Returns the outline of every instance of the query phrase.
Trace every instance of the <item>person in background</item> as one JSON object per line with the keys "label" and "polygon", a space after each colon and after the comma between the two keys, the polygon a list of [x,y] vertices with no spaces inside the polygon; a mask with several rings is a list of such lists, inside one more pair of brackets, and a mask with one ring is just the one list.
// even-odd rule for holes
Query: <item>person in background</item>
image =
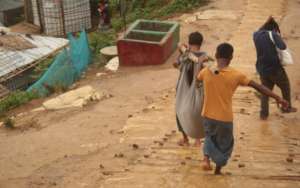
{"label": "person in background", "polygon": [[100,16],[99,30],[103,31],[109,29],[111,26],[111,19],[109,7],[109,0],[101,0],[99,4],[99,8],[98,9]]}
{"label": "person in background", "polygon": [[197,77],[198,80],[203,82],[204,86],[204,104],[202,114],[204,118],[204,124],[205,138],[203,150],[204,158],[203,170],[212,170],[210,159],[216,164],[215,173],[217,175],[221,174],[221,168],[225,166],[230,157],[233,150],[234,141],[233,132],[233,122],[232,99],[234,93],[238,86],[248,86],[267,96],[274,98],[278,104],[282,105],[282,109],[288,109],[289,103],[275,94],[268,88],[253,81],[247,78],[247,76],[240,72],[230,67],[231,60],[233,59],[233,54],[234,50],[232,45],[228,43],[222,43],[217,47],[216,54],[217,64],[219,72],[218,74],[214,74],[208,67],[201,70]]}
{"label": "person in background", "polygon": [[[265,86],[271,90],[272,90],[276,84],[280,89],[282,93],[283,98],[289,102],[290,106],[286,109],[281,110],[285,113],[295,112],[298,110],[292,106],[291,99],[291,94],[290,83],[287,75],[285,70],[280,61],[279,57],[277,53],[276,47],[284,51],[287,47],[281,37],[279,25],[278,24],[273,17],[269,17],[269,18],[266,22],[259,30],[254,33],[253,38],[255,44],[257,55],[256,69],[260,76],[261,83]],[[269,115],[269,97],[265,95],[262,95],[261,100],[261,105],[260,118],[265,121]],[[270,37],[270,31],[272,35],[275,43],[275,46]]]}

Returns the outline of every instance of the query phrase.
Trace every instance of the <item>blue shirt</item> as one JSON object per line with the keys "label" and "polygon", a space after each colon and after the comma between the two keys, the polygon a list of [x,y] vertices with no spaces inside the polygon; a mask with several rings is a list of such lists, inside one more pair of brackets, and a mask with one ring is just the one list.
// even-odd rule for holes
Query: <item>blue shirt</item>
{"label": "blue shirt", "polygon": [[260,75],[267,76],[276,72],[280,69],[282,69],[282,66],[279,59],[276,49],[276,47],[282,50],[284,50],[287,48],[286,45],[282,39],[280,35],[273,31],[272,32],[273,38],[275,42],[275,46],[273,43],[270,38],[268,30],[259,30],[253,34],[253,38],[255,45],[257,54],[257,58],[256,67],[257,71]]}

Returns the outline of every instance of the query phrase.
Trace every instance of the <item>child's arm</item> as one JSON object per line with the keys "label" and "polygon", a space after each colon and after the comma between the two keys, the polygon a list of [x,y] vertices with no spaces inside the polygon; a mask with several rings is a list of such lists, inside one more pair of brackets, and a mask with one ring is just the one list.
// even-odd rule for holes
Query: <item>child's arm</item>
{"label": "child's arm", "polygon": [[274,93],[269,89],[266,87],[253,81],[250,81],[248,85],[249,86],[255,89],[259,92],[265,95],[275,99],[277,103],[281,105],[284,108],[282,109],[287,109],[289,107],[289,103],[285,100],[280,97]]}

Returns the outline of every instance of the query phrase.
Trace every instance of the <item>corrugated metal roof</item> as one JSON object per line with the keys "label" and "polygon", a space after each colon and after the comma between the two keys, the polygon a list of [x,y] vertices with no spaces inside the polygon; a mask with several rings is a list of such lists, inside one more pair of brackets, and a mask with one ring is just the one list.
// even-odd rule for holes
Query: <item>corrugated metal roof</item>
{"label": "corrugated metal roof", "polygon": [[19,8],[23,6],[24,6],[24,1],[22,0],[0,0],[0,12],[3,11],[13,9]]}
{"label": "corrugated metal roof", "polygon": [[38,36],[36,36],[32,35],[31,38],[24,36],[26,35],[16,34],[13,35],[17,35],[21,36],[26,40],[32,43],[36,48],[29,49],[25,50],[14,51],[12,50],[8,50],[3,47],[0,47],[0,78],[5,77],[9,74],[17,70],[21,69],[25,66],[29,65],[37,61],[42,58],[44,58],[50,55],[68,44],[68,39],[50,37]]}

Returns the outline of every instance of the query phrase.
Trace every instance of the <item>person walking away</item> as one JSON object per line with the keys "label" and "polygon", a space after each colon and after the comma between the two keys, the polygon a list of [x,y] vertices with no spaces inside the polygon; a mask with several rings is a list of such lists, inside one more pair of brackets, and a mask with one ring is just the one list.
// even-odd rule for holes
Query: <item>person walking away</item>
{"label": "person walking away", "polygon": [[[187,84],[191,85],[193,80],[197,75],[194,75],[194,70],[195,66],[193,65],[196,63],[190,62],[191,61],[185,59],[183,54],[182,54],[178,57],[177,61],[173,64],[176,69],[177,67],[180,71],[180,74],[177,82],[176,93],[181,92],[185,92],[183,91],[178,91],[180,79],[182,79],[183,75],[189,77],[187,78],[189,83]],[[188,40],[188,46],[185,47],[187,47],[189,52],[193,53],[196,57],[206,56],[206,53],[201,51],[201,47],[203,42],[203,35],[198,32],[194,32],[189,35]],[[182,127],[183,126],[180,121],[178,116],[176,113],[176,119],[178,131],[182,133],[182,139],[178,141],[178,145],[183,146],[188,146],[189,144],[189,140],[188,136],[184,131]],[[200,139],[195,139],[195,146],[201,146],[201,144]],[[187,69],[187,74],[182,71]],[[178,100],[176,100],[176,107],[178,104]],[[184,69],[184,66],[187,66],[186,69]],[[198,125],[193,125],[196,126],[200,126]]]}
{"label": "person walking away", "polygon": [[[283,98],[289,102],[290,106],[286,109],[281,110],[285,113],[295,112],[298,110],[292,106],[291,99],[291,94],[290,83],[286,71],[281,63],[277,52],[276,47],[284,51],[287,47],[281,37],[278,23],[274,19],[272,16],[266,22],[259,30],[254,33],[253,38],[255,44],[257,55],[256,69],[260,76],[261,83],[265,86],[272,90],[276,84],[280,89],[282,93]],[[269,97],[265,95],[262,95],[261,100],[261,105],[260,118],[265,121],[269,115]],[[270,37],[270,31],[274,40],[274,44]]]}
{"label": "person walking away", "polygon": [[204,153],[203,170],[212,170],[210,159],[216,164],[215,174],[221,174],[221,168],[225,166],[231,155],[234,143],[233,130],[233,122],[232,99],[234,93],[238,86],[248,86],[267,96],[274,98],[278,104],[282,105],[282,109],[288,109],[289,103],[275,94],[268,88],[249,79],[242,73],[230,67],[231,60],[233,59],[233,54],[234,50],[232,45],[228,43],[222,43],[217,47],[216,54],[217,63],[219,74],[215,74],[208,68],[204,68],[197,76],[198,80],[203,82],[204,86],[204,105],[202,113],[204,120],[205,140],[203,149]]}

